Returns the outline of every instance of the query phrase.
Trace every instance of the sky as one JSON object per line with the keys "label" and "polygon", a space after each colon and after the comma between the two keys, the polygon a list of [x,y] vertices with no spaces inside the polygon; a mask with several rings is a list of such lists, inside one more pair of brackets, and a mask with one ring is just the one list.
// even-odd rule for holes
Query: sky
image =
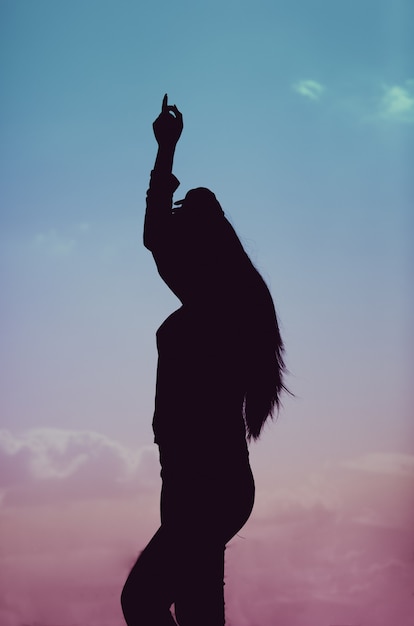
{"label": "sky", "polygon": [[156,369],[155,330],[180,303],[159,278],[151,255],[141,244],[146,191],[157,148],[151,129],[165,92],[184,114],[184,132],[177,148],[174,171],[181,183],[177,199],[192,187],[207,186],[214,191],[252,259],[272,290],[286,347],[288,385],[295,397],[286,396],[278,420],[268,425],[260,441],[249,448],[256,484],[256,505],[249,522],[230,543],[226,555],[226,607],[229,626],[371,626],[411,626],[414,601],[414,477],[412,271],[414,128],[414,5],[408,0],[183,1],[68,0],[4,0],[0,3],[1,253],[0,444],[0,622],[6,626],[120,626],[123,622],[118,596],[132,563],[158,526],[159,463],[151,429]]}

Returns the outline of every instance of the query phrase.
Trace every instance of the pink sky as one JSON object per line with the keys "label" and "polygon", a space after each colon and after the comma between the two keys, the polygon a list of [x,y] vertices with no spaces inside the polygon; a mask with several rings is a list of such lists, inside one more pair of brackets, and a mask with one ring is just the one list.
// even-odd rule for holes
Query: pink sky
{"label": "pink sky", "polygon": [[0,358],[1,429],[0,434],[0,626],[122,626],[119,594],[130,565],[158,525],[159,466],[151,428],[156,374],[156,329],[179,304],[158,276],[151,254],[141,244],[146,191],[156,149],[151,125],[165,91],[184,113],[184,131],[173,170],[181,182],[176,199],[199,184],[213,189],[274,296],[290,371],[287,382],[295,397],[286,399],[277,424],[267,425],[261,441],[250,449],[258,496],[250,521],[227,549],[226,593],[228,626],[412,626],[414,622],[414,487],[412,223],[414,96],[413,2],[331,2],[260,2],[211,0],[207,2],[19,1],[0,3],[1,46],[2,204],[0,232],[2,323]]}
{"label": "pink sky", "polygon": [[[229,545],[226,558],[226,605],[229,626],[303,626],[316,625],[411,626],[414,597],[413,489],[414,455],[374,452],[303,471],[289,471],[281,462],[261,468],[254,458],[257,448],[251,455],[258,485],[256,507],[248,523]],[[3,626],[117,626],[123,624],[118,595],[134,558],[157,527],[159,483],[155,446],[133,449],[96,432],[49,429],[38,429],[17,434],[2,430],[0,436],[2,491],[2,549],[0,621]]]}

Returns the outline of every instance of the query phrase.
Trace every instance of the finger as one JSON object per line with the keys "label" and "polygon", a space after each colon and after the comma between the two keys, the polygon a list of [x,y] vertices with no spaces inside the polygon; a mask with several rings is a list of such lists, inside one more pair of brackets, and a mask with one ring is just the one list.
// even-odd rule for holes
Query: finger
{"label": "finger", "polygon": [[177,116],[181,118],[182,118],[182,114],[179,110],[176,105],[173,105],[172,109]]}
{"label": "finger", "polygon": [[180,119],[182,122],[182,114],[175,105],[168,105],[167,107],[167,111],[174,114],[176,118]]}
{"label": "finger", "polygon": [[168,96],[166,93],[163,98],[162,105],[162,110],[163,112],[167,111],[169,107],[168,106]]}
{"label": "finger", "polygon": [[174,118],[176,117],[176,112],[173,105],[168,105],[165,110],[165,112],[172,114],[174,114],[170,116]]}

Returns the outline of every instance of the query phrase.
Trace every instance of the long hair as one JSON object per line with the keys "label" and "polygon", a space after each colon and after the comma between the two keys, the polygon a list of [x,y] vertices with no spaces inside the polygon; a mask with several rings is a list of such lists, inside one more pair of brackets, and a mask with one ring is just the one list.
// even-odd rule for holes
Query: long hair
{"label": "long hair", "polygon": [[284,384],[284,376],[286,369],[283,357],[284,349],[274,304],[268,287],[260,274],[251,261],[233,227],[225,216],[214,194],[206,188],[198,188],[190,191],[182,203],[182,208],[178,210],[186,219],[191,231],[198,230],[201,236],[192,238],[197,248],[194,256],[201,260],[197,268],[198,277],[203,286],[204,293],[210,288],[212,293],[219,297],[223,308],[231,317],[232,323],[236,325],[240,354],[245,365],[243,378],[244,384],[243,414],[246,427],[247,438],[257,440],[267,419],[279,410],[282,391],[288,391]]}
{"label": "long hair", "polygon": [[251,263],[251,291],[246,293],[247,298],[254,298],[254,302],[250,308],[247,329],[247,371],[244,401],[244,415],[248,439],[258,439],[267,418],[273,416],[280,408],[280,398],[283,391],[287,391],[283,381],[286,368],[283,357],[284,349],[274,304],[269,290],[264,280],[255,267]]}

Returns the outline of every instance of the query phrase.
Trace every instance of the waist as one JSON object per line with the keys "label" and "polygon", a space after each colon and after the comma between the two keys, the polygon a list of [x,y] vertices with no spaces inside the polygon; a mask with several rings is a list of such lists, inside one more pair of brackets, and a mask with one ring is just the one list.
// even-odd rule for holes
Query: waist
{"label": "waist", "polygon": [[249,456],[246,440],[228,445],[223,441],[206,444],[206,442],[200,443],[193,442],[192,445],[185,445],[181,442],[162,441],[158,443],[160,464],[162,469],[162,477],[166,474],[193,477],[229,476],[235,473],[250,471]]}
{"label": "waist", "polygon": [[174,445],[192,446],[197,444],[218,447],[223,445],[227,447],[231,446],[236,442],[245,442],[246,436],[246,430],[241,408],[237,406],[229,408],[221,406],[212,408],[177,406],[172,403],[164,407],[156,405],[152,423],[156,444],[174,442]]}

